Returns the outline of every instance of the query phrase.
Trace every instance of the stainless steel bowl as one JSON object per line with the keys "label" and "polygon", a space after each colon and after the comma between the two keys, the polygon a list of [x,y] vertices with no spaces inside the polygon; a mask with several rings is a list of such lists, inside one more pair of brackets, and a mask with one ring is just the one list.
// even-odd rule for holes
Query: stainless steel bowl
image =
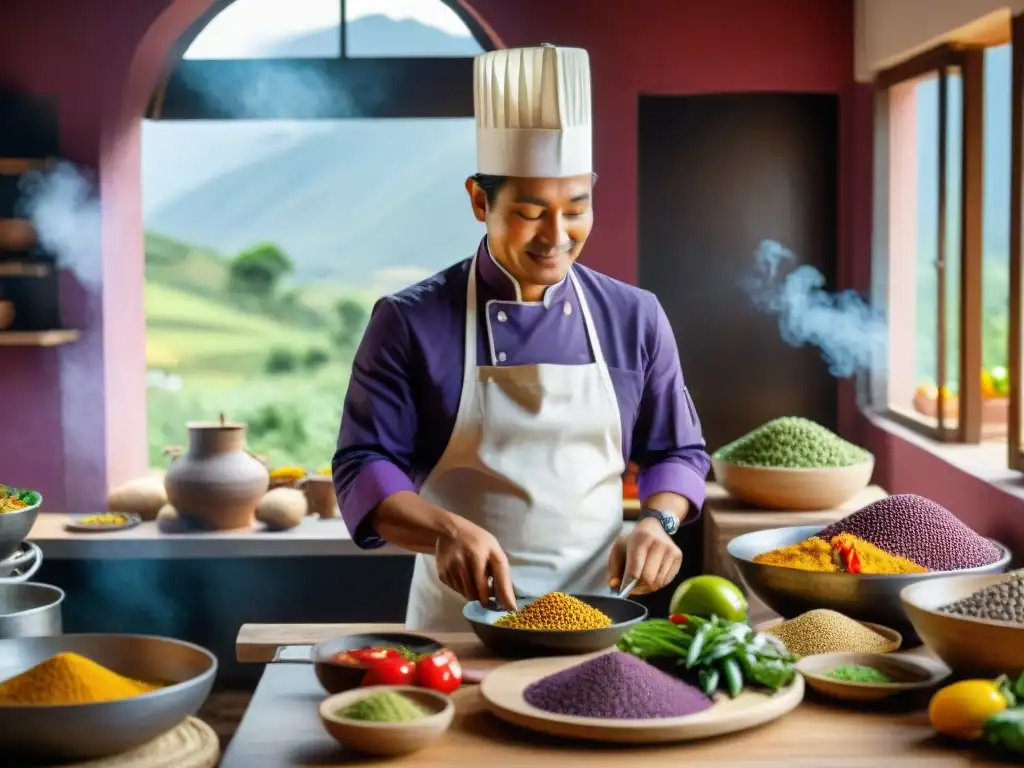
{"label": "stainless steel bowl", "polygon": [[[585,595],[577,594],[572,596],[599,610],[612,620],[611,626],[599,629],[555,631],[520,629],[500,626],[493,624],[506,612],[489,610],[476,601],[466,603],[463,614],[482,644],[499,655],[510,657],[568,655],[594,652],[614,646],[626,631],[647,618],[647,608],[637,602],[613,596]],[[517,608],[521,610],[537,598],[518,599]]]}
{"label": "stainless steel bowl", "polygon": [[174,728],[188,716],[196,713],[209,695],[217,672],[217,660],[209,651],[186,642],[153,636],[102,634],[73,634],[52,637],[0,640],[0,679],[8,679],[59,653],[75,652],[127,677],[169,684],[162,689],[133,698],[111,702],[63,706],[30,706],[0,705],[0,750],[5,762],[15,755],[22,759],[79,761],[110,756],[135,748]]}
{"label": "stainless steel bowl", "polygon": [[999,573],[1005,571],[1011,559],[1009,549],[995,541],[1003,554],[998,561],[990,565],[969,569],[897,575],[832,573],[813,572],[752,562],[755,556],[774,549],[798,543],[818,533],[825,526],[797,526],[759,531],[738,536],[728,543],[727,550],[747,589],[774,611],[785,618],[791,618],[810,610],[823,608],[837,611],[857,620],[875,623],[896,629],[907,638],[917,639],[913,628],[905,614],[899,594],[904,587],[922,581],[955,574]]}
{"label": "stainless steel bowl", "polygon": [[[57,587],[45,584],[8,582],[0,584],[0,639],[8,639],[60,635],[62,631],[62,604],[65,598],[65,593]],[[0,679],[7,679],[3,674],[3,664],[6,660],[0,657]]]}
{"label": "stainless steel bowl", "polygon": [[3,560],[15,554],[21,544],[28,536],[38,517],[41,501],[40,503],[20,510],[0,513],[0,560]]}

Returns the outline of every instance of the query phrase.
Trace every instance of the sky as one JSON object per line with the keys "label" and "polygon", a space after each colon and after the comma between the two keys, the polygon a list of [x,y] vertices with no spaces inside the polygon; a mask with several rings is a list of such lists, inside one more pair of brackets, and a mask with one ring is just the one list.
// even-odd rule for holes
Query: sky
{"label": "sky", "polygon": [[[231,58],[245,56],[266,43],[325,28],[338,27],[340,23],[340,5],[338,0],[237,0],[211,21],[189,48],[186,58]],[[346,19],[350,21],[369,15],[385,15],[395,20],[412,19],[454,35],[464,36],[469,33],[456,13],[440,0],[346,0]]]}

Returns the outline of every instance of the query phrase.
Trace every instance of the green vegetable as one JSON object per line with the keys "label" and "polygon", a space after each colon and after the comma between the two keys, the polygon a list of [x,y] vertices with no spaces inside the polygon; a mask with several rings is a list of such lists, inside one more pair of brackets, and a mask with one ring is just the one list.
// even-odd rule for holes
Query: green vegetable
{"label": "green vegetable", "polygon": [[868,461],[871,457],[870,453],[840,437],[826,428],[810,420],[798,417],[781,417],[767,423],[714,452],[713,457],[732,464],[744,466],[783,468],[830,468],[850,466]]}
{"label": "green vegetable", "polygon": [[984,723],[982,737],[987,744],[1015,756],[1024,757],[1024,707],[1005,710],[989,717]]}
{"label": "green vegetable", "polygon": [[687,622],[678,625],[663,619],[652,619],[641,623],[622,636],[618,644],[619,649],[642,659],[675,659],[677,668],[683,674],[694,675],[699,686],[707,695],[713,695],[722,683],[730,698],[739,695],[745,686],[759,686],[773,691],[789,685],[794,680],[796,659],[776,638],[756,631],[746,622],[731,622],[714,615],[708,619],[686,615]]}
{"label": "green vegetable", "polygon": [[382,691],[361,699],[350,705],[335,712],[337,716],[349,719],[374,722],[404,722],[421,718],[429,714],[424,708],[410,699],[396,692],[390,691]]}
{"label": "green vegetable", "polygon": [[896,682],[893,678],[881,670],[868,666],[852,664],[838,666],[825,672],[824,676],[835,680],[859,683],[891,683]]}

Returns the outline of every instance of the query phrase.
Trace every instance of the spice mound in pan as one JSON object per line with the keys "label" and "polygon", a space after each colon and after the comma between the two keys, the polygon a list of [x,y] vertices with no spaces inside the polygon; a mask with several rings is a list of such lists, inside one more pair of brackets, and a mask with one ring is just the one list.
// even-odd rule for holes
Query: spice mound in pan
{"label": "spice mound in pan", "polygon": [[495,621],[495,626],[518,629],[553,631],[565,631],[595,629],[601,629],[611,626],[612,621],[607,615],[578,599],[560,592],[554,592],[543,596],[517,612],[509,613]]}
{"label": "spice mound in pan", "polygon": [[868,505],[827,527],[805,541],[757,555],[753,562],[818,572],[845,572],[859,574],[905,574],[966,569],[992,564],[1002,556],[999,547],[976,533],[943,507],[923,497],[911,493],[887,497]]}
{"label": "spice mound in pan", "polygon": [[986,587],[965,598],[940,608],[940,611],[969,618],[1000,621],[1015,623],[1024,627],[1024,574],[1019,574],[1006,581]]}
{"label": "spice mound in pan", "polygon": [[16,676],[0,683],[0,717],[3,705],[48,705],[52,706],[106,702],[130,698],[157,690],[161,686],[124,677],[85,657],[72,653],[61,653],[46,660]]}
{"label": "spice mound in pan", "polygon": [[639,719],[681,717],[697,713],[712,706],[712,701],[696,688],[681,681],[626,653],[613,651],[536,681],[525,689],[524,696],[527,703],[539,709],[556,714],[595,718]]}
{"label": "spice mound in pan", "polygon": [[846,467],[863,463],[871,459],[871,454],[858,446],[848,442],[826,428],[810,420],[799,417],[781,417],[768,422],[715,452],[713,457],[733,465],[768,468],[813,469]]}
{"label": "spice mound in pan", "polygon": [[837,612],[825,609],[815,609],[768,629],[767,633],[777,637],[791,653],[801,656],[839,652],[876,652],[890,643],[888,639],[860,623]]}

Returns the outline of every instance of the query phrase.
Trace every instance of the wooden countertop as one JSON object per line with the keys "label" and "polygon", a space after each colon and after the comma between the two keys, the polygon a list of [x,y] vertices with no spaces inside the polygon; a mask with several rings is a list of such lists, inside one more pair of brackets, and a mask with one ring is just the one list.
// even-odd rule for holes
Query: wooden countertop
{"label": "wooden countertop", "polygon": [[[407,551],[389,546],[373,550],[362,550],[355,546],[341,518],[323,520],[314,516],[307,517],[297,528],[286,531],[265,531],[260,523],[247,530],[203,532],[168,532],[160,530],[156,522],[145,522],[129,530],[98,533],[70,532],[64,526],[71,516],[53,512],[42,512],[27,538],[40,546],[46,559],[155,559],[332,556],[411,556]],[[634,500],[624,500],[623,512],[625,522],[635,518],[640,504]]]}
{"label": "wooden countertop", "polygon": [[[449,734],[426,751],[389,762],[402,765],[552,765],[561,764],[597,766],[756,766],[763,768],[849,768],[881,765],[898,768],[940,768],[999,764],[982,761],[974,751],[938,745],[919,701],[913,711],[871,706],[843,707],[817,700],[810,694],[796,711],[764,727],[717,739],[683,744],[636,748],[571,742],[549,738],[506,725],[486,711],[477,686],[467,685],[455,693],[456,719]],[[372,765],[378,761],[343,752],[325,732],[317,716],[317,704],[325,697],[309,665],[269,664],[221,764],[222,768],[249,768],[256,765],[305,766]],[[358,632],[395,630],[399,625],[244,625],[239,634],[236,654],[241,661],[267,661],[279,645],[311,645],[325,638]],[[472,668],[490,668],[502,663],[483,650],[472,633],[436,634],[436,639],[452,648]]]}

